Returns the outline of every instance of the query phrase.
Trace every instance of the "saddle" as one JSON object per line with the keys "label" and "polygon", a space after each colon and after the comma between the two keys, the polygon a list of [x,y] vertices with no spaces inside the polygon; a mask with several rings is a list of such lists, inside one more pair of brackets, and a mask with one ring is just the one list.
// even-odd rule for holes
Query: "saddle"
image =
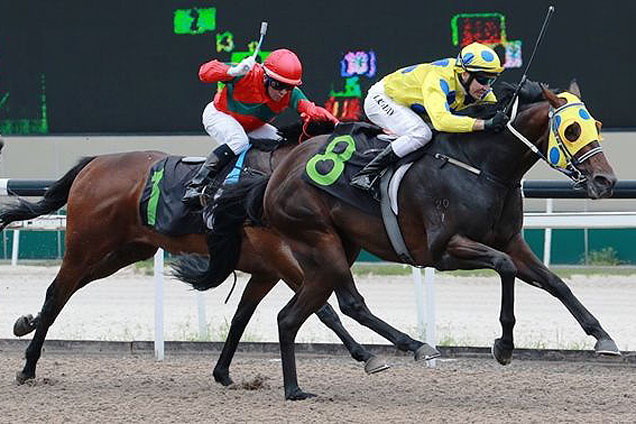
{"label": "saddle", "polygon": [[[140,202],[140,214],[143,224],[164,235],[175,236],[190,234],[204,234],[206,227],[201,208],[192,208],[181,201],[186,189],[186,185],[198,171],[205,158],[199,157],[169,156],[156,162],[151,168]],[[244,168],[245,160],[252,147],[262,151],[270,152],[276,149],[278,142],[274,140],[253,139],[250,148],[232,160],[204,189],[204,195],[211,199],[220,187],[227,182],[237,182]]]}
{"label": "saddle", "polygon": [[307,162],[302,178],[307,182],[352,206],[383,220],[388,235],[394,249],[402,262],[411,264],[414,262],[407,249],[403,239],[397,218],[398,211],[397,196],[400,182],[414,161],[426,153],[426,147],[412,153],[388,168],[381,177],[379,187],[375,187],[376,193],[365,192],[348,184],[352,177],[391,142],[392,138],[386,136],[380,127],[360,122],[340,123],[334,133]]}

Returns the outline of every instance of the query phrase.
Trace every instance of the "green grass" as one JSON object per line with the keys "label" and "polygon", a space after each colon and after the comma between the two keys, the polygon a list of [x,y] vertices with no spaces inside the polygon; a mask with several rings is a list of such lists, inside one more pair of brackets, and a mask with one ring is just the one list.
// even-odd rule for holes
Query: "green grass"
{"label": "green grass", "polygon": [[[570,278],[574,275],[594,275],[623,276],[636,275],[636,266],[585,266],[577,265],[575,266],[553,266],[549,268],[561,278]],[[356,263],[352,268],[354,276],[367,276],[371,275],[386,276],[396,276],[411,275],[412,271],[410,266],[390,263]],[[498,276],[494,270],[469,270],[445,271],[443,275],[450,275],[460,277],[493,277]]]}

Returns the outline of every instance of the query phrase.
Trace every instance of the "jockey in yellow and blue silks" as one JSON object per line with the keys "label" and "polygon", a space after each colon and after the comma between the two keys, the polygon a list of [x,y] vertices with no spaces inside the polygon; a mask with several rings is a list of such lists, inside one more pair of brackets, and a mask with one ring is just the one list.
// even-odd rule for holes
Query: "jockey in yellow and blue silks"
{"label": "jockey in yellow and blue silks", "polygon": [[451,58],[402,68],[386,76],[370,88],[364,103],[365,113],[371,122],[399,136],[352,179],[351,184],[362,189],[368,190],[380,174],[388,165],[427,144],[433,136],[431,127],[438,131],[458,133],[485,130],[500,131],[505,125],[507,118],[503,112],[498,112],[493,118],[486,120],[457,115],[453,113],[476,103],[488,103],[498,101],[490,88],[503,69],[495,51],[489,47],[475,42],[463,48],[456,59]]}

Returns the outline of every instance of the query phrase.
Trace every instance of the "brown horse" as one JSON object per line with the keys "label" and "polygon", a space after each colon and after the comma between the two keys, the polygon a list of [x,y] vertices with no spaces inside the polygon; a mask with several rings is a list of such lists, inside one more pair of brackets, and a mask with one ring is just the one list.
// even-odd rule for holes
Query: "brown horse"
{"label": "brown horse", "polygon": [[[59,272],[47,291],[43,307],[35,318],[31,315],[20,317],[13,328],[16,336],[23,336],[35,330],[35,335],[26,350],[26,362],[24,368],[16,374],[19,384],[35,377],[36,366],[48,330],[72,294],[91,282],[111,275],[120,269],[135,262],[151,258],[160,247],[174,254],[190,253],[207,254],[205,234],[193,234],[174,237],[163,235],[142,224],[139,211],[139,202],[152,165],[167,156],[163,152],[148,151],[116,154],[85,158],[50,187],[41,201],[34,203],[24,201],[0,211],[0,231],[12,222],[30,219],[54,212],[67,203],[67,222],[64,257]],[[228,373],[230,364],[246,324],[260,301],[280,279],[275,266],[277,251],[287,249],[281,242],[266,231],[261,231],[259,236],[253,236],[238,245],[238,258],[231,267],[252,274],[241,299],[221,355],[213,371],[215,380],[225,385],[233,383]],[[362,311],[354,310],[347,313],[393,341],[402,350],[415,352],[415,359],[426,359],[440,354],[435,349],[392,328],[366,310]],[[369,374],[388,368],[386,364],[360,345],[346,332],[334,310],[327,303],[316,314],[342,340],[354,359],[365,363],[365,369]],[[267,174],[299,143],[300,127],[283,129],[288,142],[273,151],[253,151],[248,155],[245,167]],[[345,302],[352,296],[344,290],[338,293]],[[295,291],[297,278],[288,282]],[[320,127],[313,130],[325,132]]]}
{"label": "brown horse", "polygon": [[[523,210],[520,180],[539,158],[548,156],[554,165],[557,152],[548,149],[552,139],[550,128],[564,129],[551,119],[563,110],[566,103],[581,109],[574,122],[565,120],[564,137],[571,141],[580,139],[582,128],[593,137],[568,160],[567,172],[586,188],[590,199],[610,196],[617,180],[599,145],[598,129],[580,120],[591,118],[581,103],[572,103],[533,82],[522,89],[519,112],[512,124],[527,140],[527,146],[510,131],[499,133],[439,134],[422,157],[416,160],[405,176],[399,192],[400,217],[399,222],[408,248],[417,265],[434,267],[439,270],[490,268],[500,274],[502,284],[501,313],[502,336],[493,344],[493,356],[503,365],[510,363],[513,351],[514,303],[514,282],[516,277],[557,297],[575,317],[587,334],[596,337],[596,353],[620,355],[617,346],[595,317],[583,306],[561,279],[542,264],[531,251],[522,236]],[[309,160],[324,150],[328,136],[318,136],[291,152],[269,177],[258,177],[243,181],[228,190],[239,192],[247,187],[248,201],[243,207],[247,209],[253,223],[263,222],[281,236],[290,250],[278,257],[278,270],[285,280],[295,280],[300,289],[278,315],[285,397],[293,400],[314,396],[298,386],[293,343],[298,330],[307,317],[321,307],[332,292],[345,289],[357,296],[352,308],[362,304],[349,268],[349,258],[361,247],[386,260],[398,261],[380,218],[366,214],[307,183],[302,178]],[[259,228],[246,227],[247,240],[257,236]],[[578,86],[572,83],[569,90],[580,97]],[[511,96],[510,90],[497,107],[507,103]],[[439,157],[447,157],[445,167]]]}

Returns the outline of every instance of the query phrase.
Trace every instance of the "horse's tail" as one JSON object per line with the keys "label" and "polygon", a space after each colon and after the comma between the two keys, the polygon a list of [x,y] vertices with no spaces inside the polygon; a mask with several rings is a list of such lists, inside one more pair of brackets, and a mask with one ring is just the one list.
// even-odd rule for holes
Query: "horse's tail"
{"label": "horse's tail", "polygon": [[40,201],[34,203],[19,199],[17,204],[11,205],[4,209],[0,210],[0,231],[13,222],[31,219],[42,215],[51,213],[56,211],[67,203],[70,189],[75,179],[81,170],[87,166],[95,157],[84,157],[71,169],[62,177],[49,187]]}
{"label": "horse's tail", "polygon": [[[206,233],[209,258],[198,255],[184,255],[172,265],[173,275],[198,290],[203,291],[220,285],[236,268],[240,255],[242,238],[241,230],[247,219],[256,225],[263,225],[262,218],[263,209],[262,205],[265,189],[269,180],[269,176],[253,176],[244,178],[236,184],[223,186],[220,196],[215,199],[211,206],[211,213],[212,229]],[[208,212],[203,216],[211,216]]]}

